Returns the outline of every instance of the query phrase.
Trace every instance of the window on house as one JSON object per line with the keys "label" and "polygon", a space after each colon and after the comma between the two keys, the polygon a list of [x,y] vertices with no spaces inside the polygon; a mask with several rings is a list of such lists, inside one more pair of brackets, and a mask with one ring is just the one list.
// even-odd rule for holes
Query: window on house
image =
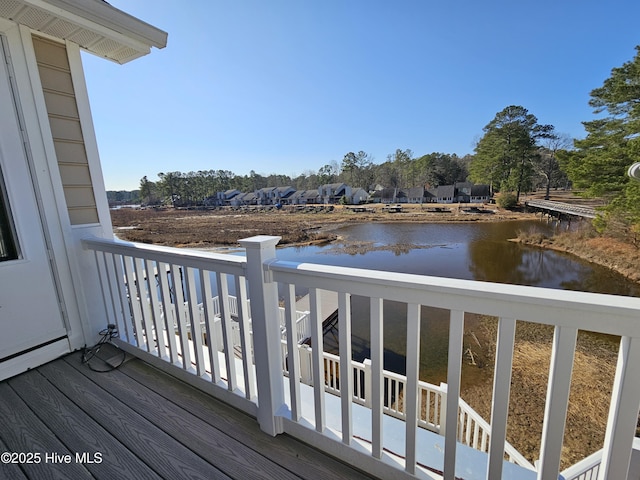
{"label": "window on house", "polygon": [[17,259],[19,256],[15,233],[7,198],[7,197],[1,170],[0,173],[0,262]]}

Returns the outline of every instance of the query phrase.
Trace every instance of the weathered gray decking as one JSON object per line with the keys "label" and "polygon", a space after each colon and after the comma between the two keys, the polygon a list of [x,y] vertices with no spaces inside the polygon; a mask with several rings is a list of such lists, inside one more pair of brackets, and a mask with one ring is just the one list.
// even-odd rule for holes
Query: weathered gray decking
{"label": "weathered gray decking", "polygon": [[[213,479],[222,478],[247,479],[310,479],[333,478],[356,479],[369,477],[286,435],[271,437],[261,431],[254,419],[163,373],[137,359],[129,360],[117,370],[107,373],[98,373],[81,364],[80,355],[76,353],[0,383],[0,451],[40,453],[40,463],[16,465],[0,463],[0,479],[40,479],[49,478],[72,479],[94,478],[103,479]],[[92,460],[97,452],[103,457],[100,463],[76,463],[76,455],[85,453]],[[71,454],[71,464],[54,463],[52,456]]]}

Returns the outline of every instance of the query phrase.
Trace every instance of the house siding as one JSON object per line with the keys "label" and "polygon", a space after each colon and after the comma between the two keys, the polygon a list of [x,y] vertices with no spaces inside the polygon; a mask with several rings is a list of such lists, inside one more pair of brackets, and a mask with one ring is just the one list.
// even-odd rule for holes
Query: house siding
{"label": "house siding", "polygon": [[33,35],[33,43],[50,126],[70,221],[72,225],[99,223],[98,213],[88,159],[81,126],[69,62],[65,45]]}

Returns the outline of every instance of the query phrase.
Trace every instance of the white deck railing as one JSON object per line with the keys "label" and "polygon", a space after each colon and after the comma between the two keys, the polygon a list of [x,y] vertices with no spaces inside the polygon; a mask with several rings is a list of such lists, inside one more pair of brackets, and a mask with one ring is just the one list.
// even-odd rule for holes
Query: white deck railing
{"label": "white deck railing", "polygon": [[[279,261],[274,253],[278,237],[257,237],[240,241],[247,250],[247,258],[95,239],[85,241],[85,246],[94,251],[103,298],[106,319],[116,319],[126,347],[159,364],[174,364],[197,385],[256,416],[262,429],[271,434],[288,432],[375,475],[454,479],[459,441],[488,451],[483,478],[501,478],[504,468],[506,433],[516,319],[549,325],[555,328],[537,478],[558,479],[573,360],[578,329],[621,336],[620,348],[598,478],[610,480],[626,480],[640,401],[640,376],[634,368],[640,361],[640,299],[497,284]],[[465,311],[499,317],[491,424],[476,421],[459,397]],[[420,311],[423,305],[450,310],[449,345],[446,395],[428,399],[419,379]],[[325,405],[326,381],[313,384],[312,414],[304,411],[301,391],[302,363],[298,347],[294,288],[309,288],[311,337],[310,366],[312,378],[339,378],[340,386],[330,383],[329,388],[356,393],[340,396],[340,427],[328,426]],[[406,375],[401,379],[383,372],[383,300],[393,300],[407,304]],[[370,298],[371,357],[370,366],[352,367],[350,295],[358,295]],[[337,291],[339,307],[339,362],[322,352],[322,315],[319,290]],[[203,297],[204,325],[208,339],[213,333],[213,296],[221,297],[222,362],[214,349],[203,348],[201,335],[187,335],[187,324],[193,333],[199,330],[198,294]],[[442,434],[443,455],[440,474],[433,474],[439,468],[419,462],[424,446],[419,445],[418,427],[422,423]],[[385,447],[384,416],[401,415],[404,419],[404,452],[389,452]],[[230,283],[236,288],[242,357],[238,368],[234,359],[231,312],[227,309]],[[354,433],[353,412],[357,404],[370,404],[370,440],[365,445]],[[169,331],[156,304],[168,311],[175,305],[187,305],[187,310],[175,309],[179,335],[157,335]],[[284,293],[284,311],[287,342],[286,363],[282,356],[277,284]],[[429,416],[421,419],[422,402],[435,405]],[[250,291],[253,339],[250,335],[248,301]],[[290,379],[286,382],[281,371],[286,364]],[[255,365],[249,355],[252,340]],[[285,401],[284,388],[288,388],[290,400]]]}
{"label": "white deck railing", "polygon": [[[444,417],[447,389],[446,383],[438,386],[422,381],[418,381],[418,426],[437,433],[444,432]],[[483,452],[488,453],[491,426],[472,408],[464,400],[460,398],[457,431],[457,440],[462,444]],[[383,414],[406,421],[404,402],[404,396],[407,380],[406,376],[383,369]],[[371,359],[366,359],[362,362],[351,361],[354,383],[352,393],[352,402],[372,409],[373,403],[371,388],[372,384]],[[340,367],[340,357],[323,351],[323,362],[325,391],[341,397],[339,377]],[[300,382],[307,385],[313,385],[312,349],[305,345],[298,345]],[[505,442],[505,457],[511,462],[529,469],[536,468],[514,448],[509,442]],[[283,359],[287,358],[286,342],[283,342]],[[285,361],[283,371],[288,376],[289,372]]]}

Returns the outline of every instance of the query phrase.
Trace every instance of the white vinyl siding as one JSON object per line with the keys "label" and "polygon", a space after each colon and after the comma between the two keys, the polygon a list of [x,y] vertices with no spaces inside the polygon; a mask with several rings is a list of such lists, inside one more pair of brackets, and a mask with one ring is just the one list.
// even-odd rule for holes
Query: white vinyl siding
{"label": "white vinyl siding", "polygon": [[70,221],[74,225],[98,223],[99,219],[86,150],[78,110],[67,53],[65,45],[35,36],[33,42],[50,125]]}

